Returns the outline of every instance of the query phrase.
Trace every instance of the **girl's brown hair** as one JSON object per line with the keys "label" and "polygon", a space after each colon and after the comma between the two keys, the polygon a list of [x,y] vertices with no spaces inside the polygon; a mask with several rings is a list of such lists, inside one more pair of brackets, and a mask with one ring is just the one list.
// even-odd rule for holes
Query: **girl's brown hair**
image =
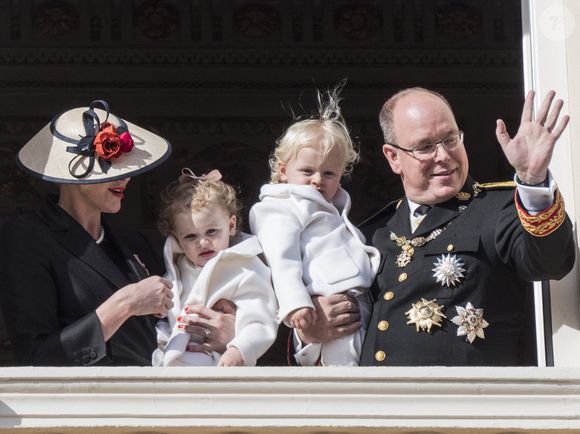
{"label": "girl's brown hair", "polygon": [[220,180],[209,179],[201,177],[182,175],[179,180],[171,182],[164,190],[161,194],[161,207],[157,224],[158,228],[162,235],[167,236],[174,232],[173,219],[175,215],[181,212],[191,212],[215,204],[225,209],[230,216],[236,215],[236,231],[240,226],[241,219],[240,212],[241,207],[237,197],[235,189],[231,186]]}

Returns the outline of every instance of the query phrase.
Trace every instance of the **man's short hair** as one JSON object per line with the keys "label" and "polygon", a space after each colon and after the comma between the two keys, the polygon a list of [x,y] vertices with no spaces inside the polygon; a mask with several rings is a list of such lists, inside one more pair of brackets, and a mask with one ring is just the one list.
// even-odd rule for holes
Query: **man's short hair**
{"label": "man's short hair", "polygon": [[414,87],[408,88],[399,91],[389,98],[384,104],[379,114],[379,120],[385,143],[397,143],[397,141],[394,129],[393,115],[395,107],[398,101],[403,97],[414,92],[425,92],[434,95],[443,101],[449,108],[453,115],[453,110],[447,99],[441,94],[435,91],[420,87]]}

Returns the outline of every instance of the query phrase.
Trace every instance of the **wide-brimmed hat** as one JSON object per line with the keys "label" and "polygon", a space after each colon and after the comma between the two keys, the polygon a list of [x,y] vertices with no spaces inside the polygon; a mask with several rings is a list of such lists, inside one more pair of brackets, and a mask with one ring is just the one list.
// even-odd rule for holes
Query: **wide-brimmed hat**
{"label": "wide-brimmed hat", "polygon": [[145,129],[124,120],[110,113],[108,104],[102,100],[95,100],[87,107],[74,108],[57,115],[43,128],[19,151],[17,161],[24,170],[49,182],[62,183],[100,183],[134,176],[147,171],[164,162],[171,154],[171,145],[167,140]]}

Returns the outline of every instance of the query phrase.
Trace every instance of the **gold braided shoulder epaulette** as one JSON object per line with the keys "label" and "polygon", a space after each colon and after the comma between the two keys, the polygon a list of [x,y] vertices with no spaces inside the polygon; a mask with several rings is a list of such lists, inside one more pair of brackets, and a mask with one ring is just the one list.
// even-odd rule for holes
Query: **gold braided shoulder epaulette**
{"label": "gold braided shoulder epaulette", "polygon": [[480,188],[487,190],[506,189],[512,189],[516,187],[516,183],[513,181],[499,181],[501,182],[496,182],[480,183],[478,184]]}

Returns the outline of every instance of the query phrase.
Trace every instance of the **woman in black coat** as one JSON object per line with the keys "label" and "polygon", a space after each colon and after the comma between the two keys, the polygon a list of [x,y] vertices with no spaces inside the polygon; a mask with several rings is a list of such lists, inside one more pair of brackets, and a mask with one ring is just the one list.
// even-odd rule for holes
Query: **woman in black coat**
{"label": "woman in black coat", "polygon": [[152,352],[156,345],[153,316],[162,317],[172,306],[171,283],[154,273],[160,272],[147,241],[142,237],[123,238],[115,233],[102,215],[120,211],[125,189],[131,177],[151,169],[165,160],[170,155],[170,145],[166,140],[109,113],[108,105],[103,101],[95,101],[88,107],[73,109],[58,115],[19,151],[18,162],[24,170],[47,181],[59,184],[59,197],[47,199],[36,213],[15,218],[5,223],[0,234],[0,293],[6,324],[15,348],[18,363],[25,365],[150,365]]}

